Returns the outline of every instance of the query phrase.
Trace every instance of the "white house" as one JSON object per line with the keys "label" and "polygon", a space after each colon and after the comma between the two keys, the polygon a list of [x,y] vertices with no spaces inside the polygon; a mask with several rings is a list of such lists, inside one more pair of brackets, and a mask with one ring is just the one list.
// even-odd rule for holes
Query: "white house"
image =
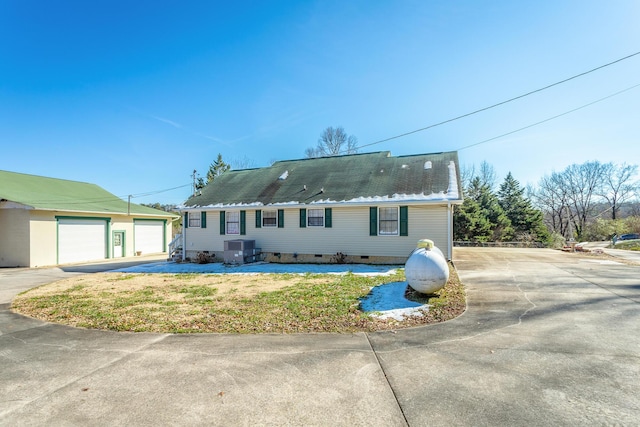
{"label": "white house", "polygon": [[267,262],[334,263],[338,253],[352,263],[404,263],[419,239],[430,238],[450,259],[452,254],[453,207],[462,203],[457,152],[452,152],[392,157],[389,152],[371,153],[276,162],[270,167],[225,172],[186,201],[181,211],[184,216],[183,257],[193,259],[202,251],[223,259],[226,240],[253,240]]}
{"label": "white house", "polygon": [[178,215],[126,202],[96,185],[92,184],[4,171],[0,171],[0,267],[38,267],[132,256],[137,253],[148,254],[167,252],[168,243],[171,239],[172,222]]}

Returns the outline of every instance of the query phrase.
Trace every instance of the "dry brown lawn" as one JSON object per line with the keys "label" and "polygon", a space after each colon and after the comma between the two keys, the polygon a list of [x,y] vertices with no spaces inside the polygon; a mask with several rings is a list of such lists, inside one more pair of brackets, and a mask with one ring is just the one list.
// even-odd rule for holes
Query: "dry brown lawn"
{"label": "dry brown lawn", "polygon": [[213,332],[236,333],[347,332],[393,329],[443,321],[458,316],[466,309],[464,289],[452,267],[448,285],[436,295],[425,297],[419,302],[431,304],[431,308],[421,317],[413,317],[400,321],[392,319],[381,320],[359,310],[359,301],[370,292],[372,287],[385,283],[404,281],[404,274],[401,270],[393,276],[364,277],[351,274],[341,275],[317,274],[157,274],[101,273],[70,278],[33,289],[16,297],[11,305],[14,311],[46,321],[66,324],[71,326],[122,331],[176,333]]}

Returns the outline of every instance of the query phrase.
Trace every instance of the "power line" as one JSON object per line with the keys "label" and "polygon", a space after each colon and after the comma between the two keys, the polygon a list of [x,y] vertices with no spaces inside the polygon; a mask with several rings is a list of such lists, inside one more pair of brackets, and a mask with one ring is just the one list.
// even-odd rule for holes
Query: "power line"
{"label": "power line", "polygon": [[[136,194],[130,195],[131,196],[130,197],[135,198],[148,196],[170,191],[182,188],[189,187],[193,184],[190,183],[188,184],[187,184],[171,188],[143,193]],[[124,196],[120,198],[129,197],[129,196],[128,196]]]}
{"label": "power line", "polygon": [[513,134],[521,131],[547,122],[557,118],[561,117],[603,101],[631,90],[640,86],[640,83],[635,85],[589,103],[557,115],[548,118],[526,126],[479,142],[462,147],[456,150],[459,151],[479,145]]}
{"label": "power line", "polygon": [[396,139],[433,128],[439,126],[464,118],[474,115],[505,104],[525,97],[548,89],[594,72],[638,55],[640,55],[640,52],[636,52],[632,54],[581,73],[538,89],[526,93],[506,100],[462,115],[433,124],[429,125],[425,127],[384,139],[360,146],[359,148],[367,147],[385,142]]}

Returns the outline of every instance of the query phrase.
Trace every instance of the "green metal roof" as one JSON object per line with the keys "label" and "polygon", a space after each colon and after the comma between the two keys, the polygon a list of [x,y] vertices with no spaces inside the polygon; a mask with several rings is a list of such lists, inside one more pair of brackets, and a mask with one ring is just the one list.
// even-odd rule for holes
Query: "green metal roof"
{"label": "green metal roof", "polygon": [[200,194],[191,197],[185,203],[185,207],[223,207],[227,206],[328,203],[373,203],[402,200],[409,201],[447,201],[458,202],[462,200],[457,152],[436,153],[394,157],[387,151],[381,152],[276,162],[270,167],[225,172],[204,188]]}
{"label": "green metal roof", "polygon": [[176,217],[177,215],[159,210],[127,202],[110,193],[94,184],[4,171],[0,171],[0,202],[7,201],[18,203],[40,210],[48,210],[66,212],[109,213],[125,214],[129,211],[132,215]]}

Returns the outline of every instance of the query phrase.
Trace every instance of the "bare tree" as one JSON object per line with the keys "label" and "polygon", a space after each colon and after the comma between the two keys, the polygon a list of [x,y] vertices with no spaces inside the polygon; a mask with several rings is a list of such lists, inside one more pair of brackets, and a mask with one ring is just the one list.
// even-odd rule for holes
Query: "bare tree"
{"label": "bare tree", "polygon": [[310,147],[305,150],[305,154],[307,158],[335,156],[342,154],[352,154],[357,153],[358,139],[353,135],[348,135],[345,131],[343,127],[339,126],[335,128],[330,126],[325,129],[321,134],[318,140],[316,147]]}
{"label": "bare tree", "polygon": [[545,176],[540,180],[537,190],[532,193],[532,198],[535,203],[545,214],[545,221],[547,225],[552,231],[561,235],[567,238],[571,237],[570,226],[571,211],[569,205],[567,190],[563,184],[562,174],[554,172],[551,176]]}
{"label": "bare tree", "polygon": [[631,180],[637,175],[638,165],[628,165],[625,163],[621,165],[615,165],[611,163],[603,164],[603,183],[600,194],[609,204],[611,211],[611,218],[615,220],[617,218],[619,209],[623,203],[630,200],[637,194],[639,187],[639,183]]}
{"label": "bare tree", "polygon": [[256,168],[255,161],[254,161],[245,155],[244,157],[240,158],[232,158],[229,162],[230,165],[232,170],[238,170]]}
{"label": "bare tree", "polygon": [[478,173],[477,174],[475,165],[469,166],[463,166],[460,173],[463,188],[468,189],[472,182],[476,177],[480,179],[480,184],[488,186],[489,190],[493,191],[495,188],[497,180],[497,175],[493,166],[486,161],[483,161],[480,165]]}
{"label": "bare tree", "polygon": [[598,195],[601,191],[605,167],[606,166],[597,161],[593,161],[578,165],[575,164],[568,166],[562,174],[563,182],[567,189],[567,196],[570,202],[572,213],[572,221],[578,238],[581,237],[588,218],[591,214]]}
{"label": "bare tree", "polygon": [[498,179],[498,175],[492,165],[485,160],[480,163],[480,167],[477,173],[475,165],[468,166],[464,165],[460,171],[460,178],[462,182],[462,188],[468,189],[475,177],[480,179],[480,184],[488,186],[491,191],[495,189]]}
{"label": "bare tree", "polygon": [[480,171],[479,176],[483,184],[486,185],[493,191],[495,188],[497,180],[497,175],[493,166],[486,161],[483,161],[480,166]]}

